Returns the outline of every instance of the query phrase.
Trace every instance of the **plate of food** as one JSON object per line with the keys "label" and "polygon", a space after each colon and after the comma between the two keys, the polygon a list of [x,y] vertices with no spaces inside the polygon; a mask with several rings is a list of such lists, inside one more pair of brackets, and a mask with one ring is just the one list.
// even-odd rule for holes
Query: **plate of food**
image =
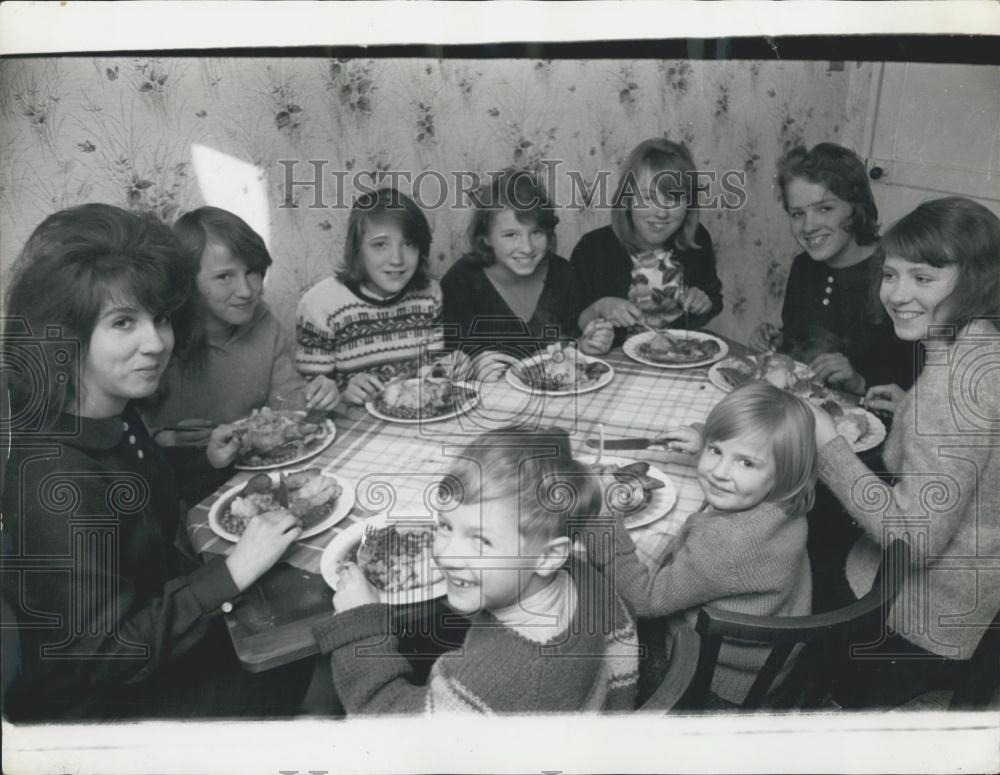
{"label": "plate of food", "polygon": [[230,424],[234,429],[240,445],[235,466],[238,470],[261,471],[284,467],[308,460],[332,444],[336,435],[336,428],[332,420],[324,419],[320,422],[307,422],[307,412],[299,410],[275,410],[265,407],[253,410],[250,416]]}
{"label": "plate of food", "polygon": [[675,505],[678,495],[675,485],[663,471],[644,461],[584,453],[578,459],[601,477],[601,486],[604,496],[604,502],[613,513],[622,516],[624,528],[633,529],[650,524],[664,517]]}
{"label": "plate of food", "polygon": [[814,375],[807,365],[785,356],[775,355],[750,355],[746,356],[728,356],[712,365],[708,372],[710,382],[724,392],[729,392],[738,386],[752,380],[765,380],[778,387],[795,393],[804,397],[810,397],[818,391],[825,391],[822,385],[813,381]]}
{"label": "plate of food", "polygon": [[885,425],[878,417],[869,411],[860,407],[846,407],[834,400],[828,399],[817,403],[821,408],[829,414],[834,421],[838,433],[846,439],[852,446],[854,452],[859,453],[875,448],[885,440],[887,432]]}
{"label": "plate of food", "polygon": [[380,601],[392,605],[422,602],[444,596],[447,592],[446,580],[432,557],[433,529],[427,522],[405,522],[391,520],[383,513],[362,522],[356,522],[334,537],[323,553],[321,560],[321,572],[328,585],[335,590],[339,569],[346,563],[356,563],[379,591]]}
{"label": "plate of food", "polygon": [[507,381],[516,389],[533,394],[540,393],[556,396],[566,396],[598,390],[611,382],[614,377],[614,369],[605,361],[580,353],[574,345],[564,346],[558,342],[547,346],[545,353],[524,359],[510,367],[506,373]]}
{"label": "plate of food", "polygon": [[469,383],[456,381],[444,376],[434,376],[432,367],[423,367],[417,377],[400,377],[390,380],[378,396],[365,404],[367,411],[375,417],[389,422],[404,423],[417,423],[439,421],[453,418],[469,411],[478,404],[479,394],[475,387]]}
{"label": "plate of food", "polygon": [[726,392],[750,380],[763,380],[799,396],[824,409],[834,420],[839,433],[851,443],[855,452],[862,452],[878,446],[886,438],[886,429],[883,422],[875,415],[859,406],[857,399],[814,381],[815,376],[808,366],[783,355],[754,355],[742,357],[728,357],[715,364],[709,369],[708,376],[713,385]]}
{"label": "plate of food", "polygon": [[222,494],[209,510],[209,526],[220,537],[233,542],[238,541],[250,520],[265,513],[286,512],[293,514],[303,523],[303,531],[299,540],[319,534],[344,519],[354,504],[355,494],[353,485],[345,479],[324,472],[318,467],[289,472],[257,473],[245,483],[234,487]]}
{"label": "plate of food", "polygon": [[663,332],[645,331],[635,335],[626,340],[622,349],[630,358],[641,363],[659,368],[680,369],[692,368],[709,365],[725,357],[728,352],[728,345],[721,339],[705,332],[681,330],[668,330]]}

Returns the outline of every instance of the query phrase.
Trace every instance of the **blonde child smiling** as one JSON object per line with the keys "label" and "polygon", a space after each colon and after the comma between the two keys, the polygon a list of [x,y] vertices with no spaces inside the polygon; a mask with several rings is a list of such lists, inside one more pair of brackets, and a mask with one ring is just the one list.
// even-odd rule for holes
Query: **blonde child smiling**
{"label": "blonde child smiling", "polygon": [[[732,391],[709,413],[702,431],[694,426],[669,428],[663,435],[676,450],[699,455],[696,472],[706,500],[702,509],[689,517],[663,566],[651,571],[636,555],[635,546],[625,529],[616,528],[614,565],[617,590],[640,616],[670,616],[668,628],[694,624],[699,607],[709,604],[728,611],[761,616],[807,616],[811,609],[811,581],[804,514],[811,505],[816,474],[814,416],[804,401],[765,382],[753,382]],[[769,653],[768,647],[724,643],[711,688],[717,705],[740,704]],[[612,561],[612,557],[594,557],[599,564]]]}
{"label": "blonde child smiling", "polygon": [[[566,432],[499,430],[483,434],[463,449],[447,478],[452,491],[461,494],[438,517],[433,552],[447,582],[447,605],[472,621],[461,653],[447,653],[435,662],[426,686],[412,684],[412,669],[388,631],[388,612],[358,566],[346,567],[334,595],[335,616],[315,630],[322,652],[330,653],[335,689],[349,713],[384,712],[446,712],[510,713],[633,709],[638,675],[638,645],[633,619],[610,585],[596,569],[571,551],[570,527],[582,524],[600,508],[601,495],[586,467],[572,459]],[[568,488],[575,490],[575,497],[561,498]]]}

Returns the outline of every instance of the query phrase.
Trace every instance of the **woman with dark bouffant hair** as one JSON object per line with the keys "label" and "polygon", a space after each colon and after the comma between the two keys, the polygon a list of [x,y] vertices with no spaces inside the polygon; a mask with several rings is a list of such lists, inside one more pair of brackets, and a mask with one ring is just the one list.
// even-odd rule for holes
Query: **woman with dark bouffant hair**
{"label": "woman with dark bouffant hair", "polygon": [[897,536],[910,541],[912,565],[888,571],[902,575],[902,589],[889,614],[888,626],[870,634],[863,659],[846,661],[835,699],[849,708],[899,704],[927,691],[955,687],[957,675],[969,686],[996,680],[997,654],[982,652],[989,625],[1000,610],[1000,532],[997,525],[1000,502],[1000,371],[996,366],[1000,333],[1000,219],[983,205],[957,196],[925,202],[895,224],[884,237],[879,297],[900,339],[924,344],[927,364],[908,392],[896,384],[871,387],[865,405],[890,409],[895,418],[882,453],[892,484],[882,484],[851,450],[826,413],[815,409],[820,476],[864,530],[847,559],[846,575],[855,596],[868,592],[884,545]]}
{"label": "woman with dark bouffant hair", "polygon": [[492,352],[520,358],[543,352],[546,341],[578,338],[581,350],[595,355],[611,349],[611,325],[601,321],[588,325],[581,336],[577,320],[580,310],[576,272],[568,262],[556,253],[555,227],[559,220],[547,194],[534,174],[527,170],[507,169],[492,177],[473,197],[474,208],[468,229],[469,252],[457,261],[442,278],[445,323],[451,327],[454,345],[478,357],[483,371]]}
{"label": "woman with dark bouffant hair", "polygon": [[[182,505],[171,468],[152,439],[134,404],[155,393],[176,344],[171,319],[194,283],[181,244],[164,224],[108,205],[89,204],[55,213],[34,230],[16,263],[8,295],[3,360],[25,366],[11,392],[13,426],[2,501],[7,567],[19,558],[35,558],[16,588],[3,590],[15,609],[27,613],[19,629],[22,664],[4,699],[4,711],[14,720],[88,719],[288,714],[296,709],[311,667],[295,680],[289,675],[257,682],[240,669],[219,611],[264,574],[302,531],[292,515],[252,521],[231,554],[200,564],[180,550]],[[225,426],[210,433],[205,463],[222,468],[234,459],[238,444]]]}
{"label": "woman with dark bouffant hair", "polygon": [[881,256],[878,233],[878,215],[864,163],[853,151],[833,143],[820,143],[812,148],[794,147],[779,161],[777,183],[792,235],[803,250],[792,262],[784,297],[781,328],[766,322],[754,332],[749,346],[760,351],[777,350],[809,365],[819,382],[862,395],[868,386],[888,382],[910,386],[914,378],[913,347],[898,339],[873,293]]}

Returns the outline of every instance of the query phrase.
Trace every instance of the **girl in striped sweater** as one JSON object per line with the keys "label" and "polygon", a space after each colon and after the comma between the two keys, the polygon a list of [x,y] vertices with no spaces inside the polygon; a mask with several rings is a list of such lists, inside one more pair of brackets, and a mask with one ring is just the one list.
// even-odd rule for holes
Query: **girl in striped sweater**
{"label": "girl in striped sweater", "polygon": [[428,259],[432,234],[426,217],[413,200],[391,187],[359,196],[349,215],[343,261],[335,275],[320,282],[303,295],[298,308],[296,327],[297,350],[296,365],[303,376],[334,379],[347,402],[360,405],[381,393],[385,382],[395,376],[415,373],[419,358],[429,350],[439,350],[442,345],[440,323],[442,300],[440,285],[429,276]]}

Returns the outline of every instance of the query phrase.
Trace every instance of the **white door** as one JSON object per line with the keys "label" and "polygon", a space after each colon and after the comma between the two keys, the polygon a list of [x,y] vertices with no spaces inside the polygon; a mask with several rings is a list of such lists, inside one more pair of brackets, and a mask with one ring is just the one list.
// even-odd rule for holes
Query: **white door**
{"label": "white door", "polygon": [[874,71],[866,125],[866,148],[873,191],[884,230],[923,201],[951,195],[960,195],[975,199],[1000,215],[1000,67],[992,66],[907,63],[882,63]]}

